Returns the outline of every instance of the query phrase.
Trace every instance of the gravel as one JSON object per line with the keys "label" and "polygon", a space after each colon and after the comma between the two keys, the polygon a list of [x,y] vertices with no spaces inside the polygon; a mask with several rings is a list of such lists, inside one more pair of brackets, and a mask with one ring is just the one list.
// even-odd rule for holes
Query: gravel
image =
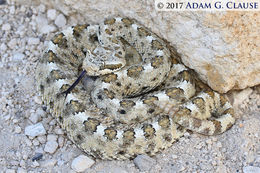
{"label": "gravel", "polygon": [[54,9],[48,9],[47,14],[48,19],[51,20],[55,20],[57,15],[57,11]]}
{"label": "gravel", "polygon": [[35,38],[32,37],[28,38],[28,42],[27,40],[28,45],[38,45],[40,43],[40,39],[39,38]]}
{"label": "gravel", "polygon": [[260,173],[260,167],[248,166],[244,167],[243,168],[243,173]]}
{"label": "gravel", "polygon": [[58,147],[58,143],[56,141],[50,140],[52,141],[47,141],[47,142],[44,148],[44,151],[49,153],[52,154],[55,152]]}
{"label": "gravel", "polygon": [[11,25],[9,23],[5,23],[7,24],[2,25],[2,30],[5,31],[9,31],[11,29]]}
{"label": "gravel", "polygon": [[82,172],[86,170],[86,169],[91,167],[95,162],[96,161],[94,161],[88,157],[84,155],[81,155],[79,156],[72,161],[71,167],[74,171],[78,172]]}
{"label": "gravel", "polygon": [[[82,23],[82,19],[79,15],[73,16],[66,16],[60,11],[41,5],[33,7],[11,3],[0,6],[0,125],[0,172],[15,172],[19,173],[28,172],[78,172],[83,171],[92,173],[97,172],[103,173],[110,172],[128,172],[132,173],[145,172],[155,173],[160,172],[166,173],[173,172],[221,172],[254,173],[259,172],[260,166],[260,114],[260,86],[251,88],[231,95],[236,107],[236,112],[237,122],[230,130],[220,135],[214,137],[188,133],[171,147],[165,150],[153,157],[149,157],[144,155],[139,156],[133,160],[119,161],[107,161],[93,160],[80,150],[67,138],[66,134],[52,117],[42,102],[36,89],[34,75],[36,66],[40,57],[48,42],[56,31],[76,23]],[[40,153],[41,157],[32,162],[32,158],[36,157],[36,153]],[[0,4],[5,1],[0,0]],[[86,23],[91,23],[91,21],[86,21]]]}
{"label": "gravel", "polygon": [[39,123],[25,127],[25,135],[27,135],[33,137],[39,136],[41,135],[45,135],[46,133],[46,131],[42,124],[43,123]]}
{"label": "gravel", "polygon": [[152,158],[146,155],[139,155],[134,159],[134,163],[137,167],[139,169],[142,171],[149,171],[156,163],[156,161]]}
{"label": "gravel", "polygon": [[63,14],[59,14],[55,20],[55,24],[59,27],[61,28],[65,26],[67,21],[66,20],[65,16]]}

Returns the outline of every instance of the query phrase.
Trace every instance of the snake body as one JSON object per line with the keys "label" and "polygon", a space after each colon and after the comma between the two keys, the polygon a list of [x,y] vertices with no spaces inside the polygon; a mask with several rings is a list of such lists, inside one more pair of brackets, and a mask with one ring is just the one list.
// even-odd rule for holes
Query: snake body
{"label": "snake body", "polygon": [[[99,24],[93,25],[76,25],[56,34],[51,40],[47,49],[40,60],[36,70],[37,86],[42,95],[43,100],[52,114],[66,131],[69,138],[82,150],[96,158],[103,159],[125,159],[132,158],[139,154],[145,154],[152,155],[172,145],[174,141],[182,136],[187,129],[205,135],[214,135],[222,133],[231,127],[235,123],[233,107],[224,96],[212,90],[200,81],[194,72],[185,67],[176,57],[165,41],[133,19],[116,17],[107,19]],[[69,93],[63,94],[74,82],[84,69],[88,75]]]}

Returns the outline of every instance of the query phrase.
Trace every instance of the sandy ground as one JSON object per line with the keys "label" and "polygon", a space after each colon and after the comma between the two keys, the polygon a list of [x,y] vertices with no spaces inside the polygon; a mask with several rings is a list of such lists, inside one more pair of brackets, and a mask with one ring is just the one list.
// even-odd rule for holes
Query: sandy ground
{"label": "sandy ground", "polygon": [[[41,55],[47,41],[57,30],[76,23],[81,23],[78,19],[66,17],[64,23],[64,18],[57,19],[60,12],[56,11],[55,15],[51,13],[47,13],[45,6],[31,7],[11,5],[0,5],[0,97],[0,172],[75,172],[71,167],[72,162],[78,155],[85,154],[78,149],[67,138],[65,133],[59,127],[56,122],[46,110],[45,106],[41,104],[40,98],[35,86],[34,72],[38,60]],[[161,172],[165,173],[176,172],[230,172],[234,173],[257,171],[260,167],[260,86],[234,94],[237,122],[230,130],[221,135],[209,137],[191,133],[188,133],[170,148],[147,160],[140,161],[139,164],[144,164],[149,168],[145,169],[140,168],[133,160],[123,161],[105,161],[95,160],[95,164],[84,171],[87,172],[155,172]],[[36,137],[29,137],[25,135],[25,127],[38,123],[42,123],[47,134]],[[38,153],[44,154],[42,158],[33,162],[32,159]],[[47,142],[55,140],[54,144],[47,147]],[[55,151],[47,152],[51,150]]]}

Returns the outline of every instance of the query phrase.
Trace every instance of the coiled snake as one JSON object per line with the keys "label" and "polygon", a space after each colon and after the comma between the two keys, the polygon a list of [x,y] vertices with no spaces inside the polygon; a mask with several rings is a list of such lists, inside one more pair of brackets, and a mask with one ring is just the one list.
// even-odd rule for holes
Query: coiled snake
{"label": "coiled snake", "polygon": [[[176,57],[165,41],[132,18],[109,18],[97,25],[78,25],[70,27],[54,36],[50,42],[48,48],[39,62],[36,72],[37,85],[45,103],[61,125],[66,131],[69,138],[82,150],[96,158],[105,159],[127,159],[143,153],[153,155],[159,151],[168,147],[177,139],[182,136],[186,129],[205,135],[213,135],[222,133],[231,127],[235,121],[233,108],[225,97],[210,89],[197,78],[195,73],[184,66]],[[81,82],[71,88],[82,71],[86,73]]]}

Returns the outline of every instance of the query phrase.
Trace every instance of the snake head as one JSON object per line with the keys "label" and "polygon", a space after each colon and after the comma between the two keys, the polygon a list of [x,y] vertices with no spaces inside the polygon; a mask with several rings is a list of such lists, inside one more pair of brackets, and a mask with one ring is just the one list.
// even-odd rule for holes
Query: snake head
{"label": "snake head", "polygon": [[87,74],[91,76],[98,76],[108,74],[117,71],[121,69],[125,66],[126,63],[124,51],[120,50],[120,48],[114,49],[116,48],[111,48],[99,46],[98,46],[92,51],[88,50],[86,56],[87,57],[83,60],[83,64],[82,68],[87,71]]}

